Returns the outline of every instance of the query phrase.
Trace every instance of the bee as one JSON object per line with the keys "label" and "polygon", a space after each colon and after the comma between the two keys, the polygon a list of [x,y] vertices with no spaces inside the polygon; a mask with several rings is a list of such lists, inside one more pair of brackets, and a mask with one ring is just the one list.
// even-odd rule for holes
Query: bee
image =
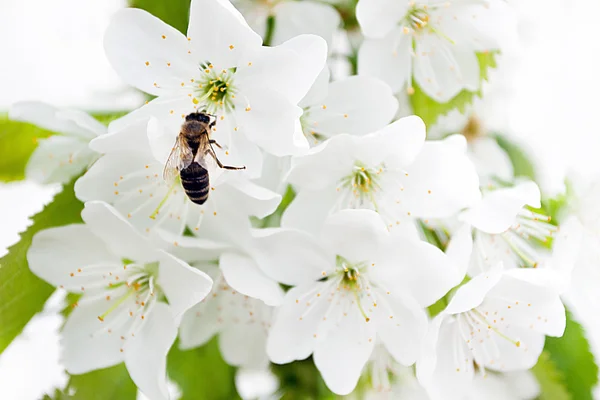
{"label": "bee", "polygon": [[214,140],[210,138],[211,129],[216,125],[216,116],[202,112],[195,112],[186,116],[174,146],[165,165],[162,177],[173,186],[179,174],[184,191],[192,202],[200,205],[204,204],[208,198],[210,186],[206,155],[212,157],[219,168],[231,170],[244,170],[245,166],[239,167],[223,165],[218,158],[212,146],[222,147]]}

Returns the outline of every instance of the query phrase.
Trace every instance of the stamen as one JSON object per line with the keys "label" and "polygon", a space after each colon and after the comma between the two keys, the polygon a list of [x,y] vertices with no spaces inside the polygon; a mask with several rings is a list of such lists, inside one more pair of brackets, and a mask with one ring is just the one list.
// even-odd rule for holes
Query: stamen
{"label": "stamen", "polygon": [[470,312],[476,315],[483,323],[487,325],[488,329],[489,329],[496,333],[497,335],[513,344],[517,347],[521,347],[521,342],[510,338],[501,332],[490,323],[486,320],[485,316],[482,314],[476,309],[472,309]]}
{"label": "stamen", "polygon": [[98,319],[103,322],[106,317],[126,301],[134,292],[133,290],[128,290],[125,295],[120,297],[118,301],[117,301],[105,312],[102,315],[98,316]]}
{"label": "stamen", "polygon": [[151,219],[156,219],[156,215],[158,215],[160,210],[165,203],[175,187],[179,180],[175,180],[167,192],[165,196],[158,205],[156,209],[154,211],[150,216]]}

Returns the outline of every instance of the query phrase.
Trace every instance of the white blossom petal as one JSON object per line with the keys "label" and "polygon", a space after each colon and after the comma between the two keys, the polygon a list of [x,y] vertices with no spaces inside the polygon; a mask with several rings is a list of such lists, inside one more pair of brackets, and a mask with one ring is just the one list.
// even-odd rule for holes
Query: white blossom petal
{"label": "white blossom petal", "polygon": [[356,136],[341,134],[330,139],[318,146],[310,150],[308,154],[301,157],[294,157],[292,160],[292,167],[288,176],[288,181],[292,184],[310,188],[316,190],[324,188],[330,184],[336,183],[351,170],[354,163],[354,154],[353,147],[360,140]]}
{"label": "white blossom petal", "polygon": [[463,88],[472,91],[478,90],[479,84],[479,64],[475,53],[471,50],[465,50],[455,47],[444,38],[433,35],[425,35],[416,42],[414,66],[414,78],[418,84],[428,96],[442,103],[447,102],[459,93]]}
{"label": "white blossom petal", "polygon": [[456,314],[468,311],[480,305],[490,290],[499,282],[502,277],[502,264],[497,264],[489,271],[481,274],[475,277],[457,290],[444,312],[450,314]]}
{"label": "white blossom petal", "polygon": [[235,75],[236,83],[239,87],[255,86],[260,82],[260,88],[277,92],[291,104],[298,104],[308,92],[324,66],[327,53],[327,45],[323,39],[314,35],[300,35],[276,47],[263,47],[248,56],[250,60],[249,64],[240,66]]}
{"label": "white blossom petal", "polygon": [[190,308],[197,304],[207,296],[211,289],[213,282],[209,276],[200,270],[193,268],[183,261],[164,251],[158,251],[159,267],[159,273],[158,282],[168,300],[171,312],[175,321],[179,322],[184,313]]}
{"label": "white blossom petal", "polygon": [[[409,294],[415,299],[421,307],[426,307],[434,303],[442,297],[462,280],[451,261],[443,252],[434,246],[421,240],[404,237],[395,237],[388,240],[384,248],[380,251],[375,259],[375,266],[370,274],[373,280],[395,293],[399,292]],[[431,281],[432,276],[437,278]],[[427,285],[422,284],[427,281]]]}
{"label": "white blossom petal", "polygon": [[57,135],[44,139],[40,139],[38,145],[30,157],[26,166],[25,174],[27,178],[40,183],[66,183],[83,172],[96,159],[97,154],[90,150],[87,142],[75,137],[61,136]]}
{"label": "white blossom petal", "polygon": [[340,24],[341,19],[337,11],[330,5],[311,1],[295,2],[281,2],[274,7],[273,12],[276,19],[274,31],[271,44],[274,46],[280,44],[301,34],[313,34],[321,37],[325,39],[329,48],[333,47],[332,46],[333,35]]}
{"label": "white blossom petal", "polygon": [[336,394],[345,395],[350,393],[355,387],[360,377],[361,373],[373,350],[376,337],[374,324],[365,321],[359,313],[349,312],[347,316],[342,316],[335,325],[327,334],[324,340],[318,340],[314,353],[314,362],[328,387]]}
{"label": "white blossom petal", "polygon": [[194,60],[199,63],[208,61],[220,69],[240,66],[240,61],[246,53],[258,49],[262,43],[262,38],[249,27],[243,17],[228,0],[193,0],[191,4],[189,25],[187,35],[190,40],[193,55],[197,55],[204,58],[200,60]]}
{"label": "white blossom petal", "polygon": [[393,293],[389,295],[381,293],[377,300],[378,331],[378,335],[386,348],[397,361],[404,365],[412,365],[417,359],[419,355],[420,343],[427,330],[427,318],[425,313],[421,306],[412,298],[402,293]]}
{"label": "white blossom petal", "polygon": [[[322,70],[326,66],[327,52],[327,43],[321,36],[304,34],[290,39],[275,48],[292,51],[296,57],[294,65],[287,68],[294,68],[295,73],[290,72],[285,76],[285,80],[281,82],[266,80],[271,84],[274,89],[285,89],[284,93],[287,93],[291,102],[295,104],[299,103],[308,92]],[[281,65],[282,71],[286,71]],[[292,75],[295,79],[289,79]],[[276,65],[271,68],[277,68]]]}
{"label": "white blossom petal", "polygon": [[116,129],[116,127],[109,130],[109,133],[100,136],[94,139],[89,143],[89,147],[93,150],[99,153],[108,153],[117,150],[132,152],[149,153],[152,151],[148,142],[148,119],[141,118],[124,125],[122,128]]}
{"label": "white blossom petal", "polygon": [[310,356],[316,346],[315,339],[320,324],[329,307],[329,302],[324,298],[309,305],[306,304],[306,299],[321,289],[325,290],[328,284],[319,282],[295,287],[288,291],[281,306],[279,307],[267,340],[267,353],[271,361],[278,364],[288,363],[297,360],[302,360]]}
{"label": "white blossom petal", "polygon": [[71,312],[62,330],[62,357],[61,361],[69,372],[73,374],[82,374],[97,369],[105,368],[120,363],[125,359],[122,350],[125,342],[121,339],[122,331],[116,329],[109,334],[103,328],[119,317],[118,313],[114,312],[107,315],[104,322],[99,321],[98,316],[104,313],[118,302],[119,298],[115,296],[107,302],[103,297],[91,299],[83,298]]}
{"label": "white blossom petal", "polygon": [[99,135],[106,133],[106,127],[89,115],[83,112],[77,110],[59,109],[47,103],[34,101],[26,101],[16,103],[12,106],[9,112],[9,118],[13,120],[27,122],[38,126],[44,129],[57,133],[86,140],[87,141]]}
{"label": "white blossom petal", "polygon": [[260,236],[256,237],[253,245],[255,257],[259,266],[267,275],[284,284],[296,286],[313,282],[318,280],[328,273],[335,261],[333,254],[328,254],[312,236],[300,231],[274,228],[260,230]]}
{"label": "white blossom petal", "polygon": [[419,382],[425,387],[431,399],[435,400],[442,399],[462,400],[464,396],[470,389],[475,369],[471,366],[473,361],[470,353],[462,353],[463,348],[456,349],[458,341],[463,340],[459,336],[455,321],[443,314],[439,314],[432,322],[422,345],[423,352],[416,369]]}
{"label": "white blossom petal", "polygon": [[322,103],[326,97],[328,92],[330,79],[330,72],[328,66],[325,66],[321,71],[313,84],[310,89],[303,98],[298,105],[303,109],[311,106],[312,105]]}
{"label": "white blossom petal", "polygon": [[476,169],[481,179],[483,180],[495,177],[505,181],[512,181],[514,177],[514,173],[512,164],[507,154],[498,144],[494,138],[486,137],[480,137],[469,143],[469,150],[468,154]]}
{"label": "white blossom petal", "polygon": [[358,71],[359,75],[373,76],[382,80],[388,84],[394,93],[399,92],[406,83],[411,84],[412,70],[412,59],[411,55],[412,47],[412,41],[410,36],[403,34],[401,28],[397,28],[383,38],[379,39],[365,39],[360,48],[358,54]]}
{"label": "white blossom petal", "polygon": [[[475,204],[480,198],[479,179],[473,165],[466,155],[466,144],[464,137],[456,135],[441,141],[427,141],[416,159],[407,169],[408,173],[402,180],[403,191],[402,204],[413,216],[428,218],[442,218],[451,216],[462,209]],[[433,166],[444,166],[438,168]]]}
{"label": "white blossom petal", "polygon": [[329,86],[327,96],[312,107],[307,111],[311,121],[313,121],[314,127],[320,134],[331,136],[335,134],[344,133],[363,135],[382,128],[390,122],[396,113],[398,106],[398,102],[388,85],[378,79],[366,76],[354,76],[333,82]]}
{"label": "white blossom petal", "polygon": [[132,380],[145,395],[153,399],[170,399],[167,388],[166,357],[177,336],[177,328],[168,306],[163,303],[157,303],[144,322],[142,328],[137,331],[135,336],[125,351],[125,363]]}
{"label": "white blossom petal", "polygon": [[378,214],[370,210],[343,210],[331,216],[326,220],[322,230],[321,239],[325,247],[334,254],[342,256],[352,262],[358,262],[371,259],[378,254],[388,234],[385,224]]}
{"label": "white blossom petal", "polygon": [[473,252],[473,244],[472,229],[469,224],[462,224],[453,234],[445,251],[449,259],[453,264],[456,272],[458,280],[456,284],[460,283],[466,274],[470,264],[470,260]]}
{"label": "white blossom petal", "polygon": [[264,367],[268,365],[268,359],[265,351],[267,336],[267,330],[258,321],[244,325],[243,328],[239,326],[229,327],[221,332],[219,339],[219,348],[224,359],[229,365],[259,368]]}
{"label": "white blossom petal", "polygon": [[244,86],[243,91],[245,99],[240,99],[239,105],[240,111],[236,111],[235,116],[242,132],[253,142],[257,144],[268,152],[277,156],[291,155],[298,151],[293,138],[293,134],[295,130],[295,121],[301,114],[301,109],[288,101],[282,94],[262,87],[256,87]]}
{"label": "white blossom petal", "polygon": [[[122,79],[143,91],[155,95],[169,94],[178,89],[181,82],[185,82],[196,74],[198,69],[198,62],[188,52],[188,41],[183,34],[147,12],[139,9],[125,8],[114,14],[104,36],[104,46],[107,58]],[[208,21],[214,21],[214,18],[202,19]]]}
{"label": "white blossom petal", "polygon": [[334,210],[334,206],[339,195],[335,188],[331,187],[318,190],[303,190],[299,191],[282,216],[281,226],[285,228],[289,228],[301,230],[316,235],[318,235],[324,222],[329,214]]}
{"label": "white blossom petal", "polygon": [[468,222],[476,228],[487,233],[494,234],[505,232],[514,223],[518,213],[527,205],[537,208],[540,208],[540,192],[538,186],[533,182],[528,181],[519,184],[515,187],[495,190],[485,195],[481,201],[462,214],[461,218]]}
{"label": "white blossom petal", "polygon": [[155,248],[126,221],[118,212],[118,211],[108,204],[100,201],[91,201],[86,203],[82,214],[82,218],[91,232],[105,243],[113,253],[119,256],[140,262],[149,261],[147,262],[155,261],[156,254]]}
{"label": "white blossom petal", "polygon": [[380,38],[385,36],[397,26],[399,22],[409,10],[410,2],[406,0],[393,1],[391,0],[360,0],[357,5],[356,10],[356,16],[361,28],[362,33],[369,38]]}
{"label": "white blossom petal", "polygon": [[[550,336],[560,337],[564,332],[566,324],[565,310],[558,293],[550,287],[543,285],[543,281],[536,284],[525,276],[540,271],[521,269],[514,269],[505,272],[502,278],[496,286],[489,291],[490,300],[486,300],[486,308],[491,310],[494,306],[505,308],[510,315],[512,325],[517,324],[531,330]],[[504,304],[510,304],[510,308]]]}
{"label": "white blossom petal", "polygon": [[[386,126],[373,134],[373,137],[363,138],[362,146],[370,149],[371,155],[367,155],[367,159],[372,158],[372,162],[377,158],[377,154],[382,158],[387,168],[405,168],[419,159],[421,153],[427,145],[425,140],[426,134],[425,124],[421,118],[415,115],[401,118]],[[370,141],[373,146],[368,146]]]}
{"label": "white blossom petal", "polygon": [[[179,330],[179,348],[186,350],[198,347],[205,344],[216,334],[222,329],[222,324],[219,323],[221,303],[215,299],[219,296],[220,272],[217,266],[211,263],[194,263],[194,266],[208,272],[214,282],[212,287],[211,294],[202,301],[191,308],[183,315]],[[216,292],[217,296],[214,296]]]}
{"label": "white blossom petal", "polygon": [[238,212],[244,213],[244,216],[251,215],[259,218],[263,218],[273,213],[281,201],[281,195],[268,189],[267,189],[239,176],[235,176],[228,180],[226,185],[222,185],[215,189],[211,196],[213,196],[216,204],[231,213]]}
{"label": "white blossom petal", "polygon": [[278,284],[266,276],[254,261],[249,257],[233,253],[225,253],[220,257],[219,264],[226,281],[232,288],[244,295],[263,300],[268,305],[275,306],[280,304],[283,299],[284,292]]}
{"label": "white blossom petal", "polygon": [[79,292],[88,285],[94,284],[102,277],[103,271],[92,267],[102,265],[108,267],[120,265],[121,261],[117,256],[113,255],[100,239],[92,233],[88,227],[82,224],[71,225],[43,230],[35,235],[27,254],[28,265],[33,273],[55,286],[74,292]]}

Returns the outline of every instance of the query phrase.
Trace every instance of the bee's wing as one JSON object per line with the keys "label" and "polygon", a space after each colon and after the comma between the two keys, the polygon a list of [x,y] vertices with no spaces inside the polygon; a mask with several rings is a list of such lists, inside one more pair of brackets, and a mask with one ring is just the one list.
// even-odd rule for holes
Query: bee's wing
{"label": "bee's wing", "polygon": [[163,179],[169,183],[173,183],[179,174],[180,171],[190,165],[193,159],[192,153],[188,146],[184,142],[184,140],[181,135],[178,135],[177,139],[164,167],[163,174]]}
{"label": "bee's wing", "polygon": [[200,145],[194,160],[196,162],[204,168],[208,170],[209,166],[209,162],[212,157],[208,154],[207,153],[209,149],[207,140],[206,142],[202,141]]}

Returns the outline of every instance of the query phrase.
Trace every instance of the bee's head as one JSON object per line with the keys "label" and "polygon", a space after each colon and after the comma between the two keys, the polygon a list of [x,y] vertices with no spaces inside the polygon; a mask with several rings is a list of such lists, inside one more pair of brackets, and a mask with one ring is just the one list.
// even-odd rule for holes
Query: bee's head
{"label": "bee's head", "polygon": [[210,121],[210,116],[207,114],[203,112],[195,112],[186,116],[185,119],[187,121],[195,121],[202,122],[208,124]]}

